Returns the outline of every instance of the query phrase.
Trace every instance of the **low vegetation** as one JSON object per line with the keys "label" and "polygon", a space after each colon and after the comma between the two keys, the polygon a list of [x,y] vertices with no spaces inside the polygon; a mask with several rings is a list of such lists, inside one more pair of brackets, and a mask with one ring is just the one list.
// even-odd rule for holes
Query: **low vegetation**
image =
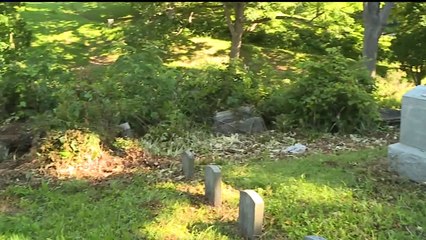
{"label": "low vegetation", "polygon": [[[301,239],[307,235],[320,235],[328,239],[426,239],[425,187],[401,178],[390,170],[386,158],[386,146],[398,141],[399,128],[382,123],[379,112],[381,108],[401,109],[401,96],[424,79],[424,56],[420,54],[422,36],[426,28],[421,13],[425,3],[398,3],[390,16],[378,49],[377,76],[372,77],[362,61],[363,36],[362,3],[247,3],[235,5],[236,12],[226,16],[223,6],[218,3],[159,2],[155,3],[0,3],[0,109],[0,151],[13,139],[15,145],[0,157],[0,239],[240,239],[237,226],[239,189],[255,189],[265,200],[265,219],[261,239]],[[211,130],[212,118],[216,112],[240,107],[249,106],[266,121],[268,131],[253,135],[215,135]],[[212,163],[220,165],[223,173],[223,205],[218,208],[208,206],[204,197],[203,166]],[[186,149],[195,150],[197,162],[195,178],[190,181],[182,177],[179,155]],[[238,7],[245,6],[241,49],[235,55]],[[296,156],[283,150],[297,143],[307,146],[307,152]],[[130,124],[132,136],[128,137],[119,126],[122,122]]]}

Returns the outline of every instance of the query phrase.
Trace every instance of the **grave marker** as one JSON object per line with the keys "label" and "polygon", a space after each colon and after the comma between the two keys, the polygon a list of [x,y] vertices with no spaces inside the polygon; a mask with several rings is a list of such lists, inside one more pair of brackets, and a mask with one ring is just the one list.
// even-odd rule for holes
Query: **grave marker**
{"label": "grave marker", "polygon": [[193,153],[189,150],[188,150],[182,153],[182,167],[185,177],[185,178],[189,179],[193,177],[194,173],[195,163],[195,157]]}
{"label": "grave marker", "polygon": [[221,171],[219,167],[215,165],[207,165],[205,168],[205,195],[210,205],[215,206],[220,206],[222,201],[221,194]]}
{"label": "grave marker", "polygon": [[311,235],[312,236],[306,236],[305,235],[304,240],[327,240],[324,238],[319,236],[315,236]]}
{"label": "grave marker", "polygon": [[392,169],[396,170],[400,175],[408,178],[414,181],[422,183],[426,183],[426,123],[426,86],[418,86],[405,94],[402,99],[400,138],[400,142],[388,146],[388,157]]}
{"label": "grave marker", "polygon": [[263,219],[264,215],[264,202],[262,198],[255,191],[251,190],[244,190],[240,192],[239,209],[239,213],[238,222],[240,231],[244,238],[250,239],[254,239],[260,236],[262,232]]}

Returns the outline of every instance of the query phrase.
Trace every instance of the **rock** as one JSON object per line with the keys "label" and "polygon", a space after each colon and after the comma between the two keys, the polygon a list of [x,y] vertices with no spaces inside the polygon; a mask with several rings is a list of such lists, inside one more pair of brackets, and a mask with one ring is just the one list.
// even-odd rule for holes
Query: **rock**
{"label": "rock", "polygon": [[304,240],[327,240],[325,238],[318,236],[311,235],[310,236],[306,236],[305,235]]}
{"label": "rock", "polygon": [[24,153],[28,152],[33,144],[34,133],[23,123],[12,123],[4,126],[0,129],[0,142],[3,147],[2,148],[4,151],[7,147],[8,152]]}
{"label": "rock", "polygon": [[286,153],[299,154],[304,153],[307,149],[307,147],[305,145],[298,143],[294,145],[286,148],[283,152]]}
{"label": "rock", "polygon": [[266,130],[266,127],[263,118],[254,115],[250,107],[241,107],[233,111],[229,110],[216,113],[217,114],[213,117],[214,121],[214,127],[213,125],[214,132],[224,134],[231,134],[235,133],[250,134],[262,132]]}

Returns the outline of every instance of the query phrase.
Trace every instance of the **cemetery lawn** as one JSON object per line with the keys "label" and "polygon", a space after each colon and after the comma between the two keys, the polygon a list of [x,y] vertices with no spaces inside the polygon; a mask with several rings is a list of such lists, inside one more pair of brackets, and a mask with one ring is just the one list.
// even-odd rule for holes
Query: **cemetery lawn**
{"label": "cemetery lawn", "polygon": [[11,186],[0,192],[0,239],[238,239],[237,224],[239,189],[253,189],[263,197],[265,204],[264,239],[301,239],[306,235],[320,235],[329,239],[426,239],[426,187],[400,179],[392,173],[387,171],[385,147],[351,152],[343,152],[336,155],[319,154],[296,158],[288,158],[276,161],[255,159],[243,164],[230,162],[222,164],[223,180],[223,206],[216,209],[205,205],[202,175],[203,166],[198,166],[196,180],[187,181],[164,177],[164,171],[158,170],[149,172],[118,176],[102,181],[82,181],[44,182],[40,185],[31,187],[27,184]]}

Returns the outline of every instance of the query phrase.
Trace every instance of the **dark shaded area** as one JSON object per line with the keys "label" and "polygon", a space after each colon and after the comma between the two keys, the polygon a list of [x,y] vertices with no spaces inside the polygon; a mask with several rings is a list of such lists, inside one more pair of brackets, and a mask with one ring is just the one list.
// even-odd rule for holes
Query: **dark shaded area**
{"label": "dark shaded area", "polygon": [[380,109],[381,120],[390,125],[396,125],[400,123],[401,119],[401,111],[399,110],[393,109],[389,109],[383,108],[385,109]]}

